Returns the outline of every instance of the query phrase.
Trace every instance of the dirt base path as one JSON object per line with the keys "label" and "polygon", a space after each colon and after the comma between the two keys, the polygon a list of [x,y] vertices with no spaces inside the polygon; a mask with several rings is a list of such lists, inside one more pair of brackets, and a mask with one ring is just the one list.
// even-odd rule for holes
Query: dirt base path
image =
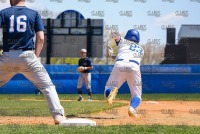
{"label": "dirt base path", "polygon": [[[98,113],[87,115],[81,115],[78,117],[83,118],[87,118],[96,121],[98,125],[108,126],[113,125],[125,125],[129,124],[138,125],[155,125],[153,124],[160,125],[189,125],[200,126],[200,102],[198,101],[147,101],[143,101],[137,109],[137,112],[143,117],[140,119],[133,119],[128,116],[128,106],[124,106],[122,107],[109,110]],[[6,116],[1,116],[0,119],[0,124],[46,124],[53,125],[53,119],[50,117],[26,117]],[[127,101],[122,101],[128,103],[130,103]]]}

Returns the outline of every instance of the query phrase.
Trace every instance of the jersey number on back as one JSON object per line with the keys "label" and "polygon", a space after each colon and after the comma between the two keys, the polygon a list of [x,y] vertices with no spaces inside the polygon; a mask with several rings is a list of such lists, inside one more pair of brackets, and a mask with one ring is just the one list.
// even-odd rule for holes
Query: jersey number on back
{"label": "jersey number on back", "polygon": [[[13,14],[10,18],[10,26],[9,31],[10,33],[15,32],[15,26],[17,31],[18,32],[25,32],[26,31],[27,23],[23,21],[26,21],[27,19],[28,18],[24,15],[21,15],[17,17],[16,18]],[[15,24],[15,17],[17,21],[16,22]],[[17,26],[14,25],[16,24]]]}
{"label": "jersey number on back", "polygon": [[143,49],[138,45],[134,44],[131,44],[129,49],[133,51],[137,52],[141,54],[143,53]]}

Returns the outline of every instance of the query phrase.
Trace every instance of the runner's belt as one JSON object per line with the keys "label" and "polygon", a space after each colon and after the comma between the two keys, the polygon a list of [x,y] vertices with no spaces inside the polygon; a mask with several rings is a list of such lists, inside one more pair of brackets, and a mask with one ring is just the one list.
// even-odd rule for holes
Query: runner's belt
{"label": "runner's belt", "polygon": [[[129,62],[132,62],[138,65],[139,65],[139,62],[138,62],[134,60],[129,60]],[[125,59],[118,59],[115,61],[123,61]]]}

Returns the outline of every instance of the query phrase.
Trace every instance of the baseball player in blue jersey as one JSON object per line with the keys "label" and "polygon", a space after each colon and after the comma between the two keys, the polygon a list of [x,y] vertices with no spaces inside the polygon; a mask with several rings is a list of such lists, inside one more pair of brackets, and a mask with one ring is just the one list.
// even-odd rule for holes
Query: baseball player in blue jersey
{"label": "baseball player in blue jersey", "polygon": [[[25,0],[10,0],[11,7],[4,9],[0,11],[0,27],[3,27],[3,54],[0,58],[0,88],[11,79],[15,74],[20,73],[24,75],[27,79],[34,83],[34,84],[46,97],[50,111],[54,120],[55,124],[57,124],[61,121],[66,120],[66,118],[64,115],[64,109],[61,105],[54,85],[45,69],[38,59],[43,46],[44,40],[44,27],[42,22],[41,17],[36,11],[30,9],[25,6]],[[36,34],[36,40],[34,44],[33,39]]]}
{"label": "baseball player in blue jersey", "polygon": [[129,116],[133,118],[140,118],[136,111],[137,106],[140,104],[142,91],[141,79],[140,64],[142,58],[144,54],[144,51],[142,47],[138,44],[140,40],[139,32],[137,30],[131,29],[126,33],[126,34],[125,38],[121,37],[119,33],[117,32],[113,32],[111,37],[115,40],[118,47],[118,54],[117,54],[114,66],[110,76],[106,84],[105,89],[105,97],[107,98],[107,102],[109,106],[112,105],[113,100],[115,97],[121,85],[126,81],[127,81],[131,94],[131,100],[130,105],[128,111]]}

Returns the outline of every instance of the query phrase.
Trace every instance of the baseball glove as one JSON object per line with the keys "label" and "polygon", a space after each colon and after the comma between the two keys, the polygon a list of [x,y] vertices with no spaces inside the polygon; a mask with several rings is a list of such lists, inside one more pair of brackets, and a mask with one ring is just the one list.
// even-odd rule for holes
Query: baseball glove
{"label": "baseball glove", "polygon": [[112,47],[108,46],[107,45],[108,49],[108,56],[111,57],[112,57],[113,53],[113,51]]}
{"label": "baseball glove", "polygon": [[81,66],[77,68],[77,71],[80,72],[84,71],[84,67]]}

